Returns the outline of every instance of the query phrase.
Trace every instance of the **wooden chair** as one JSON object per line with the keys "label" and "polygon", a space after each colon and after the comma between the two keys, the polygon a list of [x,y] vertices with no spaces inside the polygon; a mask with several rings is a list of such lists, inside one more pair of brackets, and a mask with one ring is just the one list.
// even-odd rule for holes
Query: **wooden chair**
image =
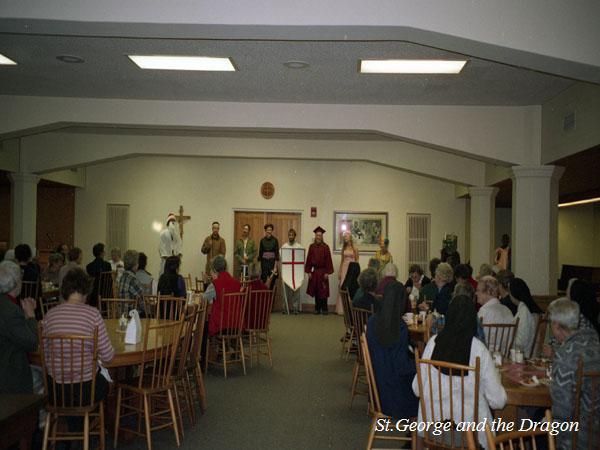
{"label": "wooden chair", "polygon": [[105,272],[101,272],[98,278],[98,297],[107,298],[113,298],[117,297],[116,290],[116,271],[107,271]]}
{"label": "wooden chair", "polygon": [[269,360],[270,367],[273,367],[271,340],[269,334],[269,328],[271,312],[275,295],[275,289],[271,290],[250,290],[246,310],[246,329],[249,339],[249,349],[250,365],[252,366],[255,353],[257,362],[259,363],[260,354],[267,356]]}
{"label": "wooden chair", "polygon": [[[211,357],[208,362],[214,365],[223,366],[224,376],[227,379],[227,370],[228,364],[235,363],[241,363],[244,375],[246,374],[244,347],[242,337],[248,292],[247,291],[225,294],[224,292],[220,300],[221,304],[221,308],[219,320],[219,330],[217,334],[210,337],[210,350]],[[215,314],[214,303],[212,313]]]}
{"label": "wooden chair", "polygon": [[[173,429],[177,446],[180,447],[180,436],[177,416],[178,410],[175,405],[177,397],[174,393],[174,387],[172,375],[183,323],[181,320],[147,327],[144,332],[142,361],[137,370],[138,378],[131,380],[133,384],[117,384],[117,402],[115,424],[114,447],[117,447],[119,432],[123,430],[141,436],[145,436],[148,450],[152,449],[151,433],[156,430],[169,427]],[[121,418],[137,417],[137,428],[127,428],[121,425]],[[144,419],[142,428],[142,416]]]}
{"label": "wooden chair", "polygon": [[[439,436],[434,435],[432,429],[425,430],[423,438],[425,447],[441,449],[464,449],[468,448],[466,433],[455,430],[455,425],[461,422],[472,421],[478,423],[478,403],[480,380],[480,358],[476,358],[475,366],[467,366],[440,361],[420,359],[418,351],[416,357],[417,378],[418,382],[421,420],[425,422],[449,422],[453,424],[449,432],[444,432]],[[472,419],[465,417],[465,411],[473,412]],[[448,392],[449,401],[443,401],[445,391]],[[471,380],[473,384],[473,391],[469,393]],[[448,371],[448,375],[442,373],[444,369]]]}
{"label": "wooden chair", "polygon": [[32,298],[37,301],[40,296],[40,284],[39,280],[37,281],[21,281],[21,290],[19,295],[19,299]]}
{"label": "wooden chair", "polygon": [[341,340],[342,344],[341,355],[345,357],[348,360],[350,353],[356,353],[357,349],[357,344],[352,321],[352,317],[350,308],[351,304],[349,294],[347,290],[340,290],[340,293],[342,301],[344,320],[345,332]]}
{"label": "wooden chair", "polygon": [[600,414],[600,371],[585,371],[584,363],[580,359],[576,375],[575,404],[573,419],[572,420],[580,425],[580,432],[572,432],[572,449],[576,450],[583,447],[578,444],[581,439],[588,443],[586,450],[599,450],[600,448]]}
{"label": "wooden chair", "polygon": [[158,302],[156,311],[156,318],[160,319],[173,320],[179,320],[185,312],[185,307],[187,302],[186,298],[175,297],[171,296],[166,296],[158,295]]}
{"label": "wooden chair", "polygon": [[[83,441],[83,450],[90,450],[90,436],[95,435],[99,437],[101,450],[105,449],[104,405],[103,401],[96,402],[95,395],[98,352],[98,330],[96,329],[93,336],[67,335],[45,335],[41,324],[38,332],[39,340],[47,415],[45,421],[43,444],[43,450],[47,450],[49,441],[53,445],[58,441]],[[58,425],[59,419],[74,416],[83,418],[83,432],[62,431]],[[60,383],[65,380],[81,380],[85,378],[84,367],[89,367],[93,367],[90,382],[80,383]],[[90,418],[98,418],[96,425],[93,430]]]}
{"label": "wooden chair", "polygon": [[376,434],[378,419],[393,419],[389,416],[383,414],[376,380],[366,338],[366,336],[363,332],[360,337],[360,343],[366,371],[366,375],[369,391],[369,396],[372,418],[371,426],[366,449],[371,450],[375,441],[384,440],[390,440],[407,442],[411,442],[411,449],[416,450],[416,431],[411,432],[410,436],[401,436],[396,434],[396,432],[388,432],[381,434]]}
{"label": "wooden chair", "polygon": [[[208,307],[206,300],[200,299],[198,303],[198,307],[197,311],[198,315],[192,338],[192,344],[186,367],[187,382],[193,395],[199,403],[201,414],[207,409],[207,401],[206,392],[202,370],[202,363],[201,358],[205,326]],[[192,417],[194,425],[196,419],[194,410],[192,410]],[[195,385],[195,389],[192,389],[192,380]]]}
{"label": "wooden chair", "polygon": [[178,414],[181,435],[184,436],[182,415],[184,408],[191,425],[195,424],[193,402],[191,388],[187,375],[187,370],[188,360],[192,346],[192,341],[194,330],[197,325],[198,315],[198,305],[190,305],[184,310],[183,323],[183,327],[181,333],[182,337],[177,348],[177,353],[175,361],[175,367],[173,375],[173,384],[176,398],[178,399]]}
{"label": "wooden chair", "polygon": [[[368,388],[367,384],[363,357],[361,348],[359,343],[357,354],[357,358],[354,365],[351,388],[350,407],[351,409],[355,395],[368,395]],[[360,335],[364,332],[368,320],[373,311],[351,306],[352,324],[357,341]],[[361,384],[365,387],[363,389],[359,388]]]}
{"label": "wooden chair", "polygon": [[205,288],[205,285],[204,280],[195,277],[195,292],[199,293],[204,292]]}
{"label": "wooden chair", "polygon": [[193,290],[192,277],[190,273],[187,273],[189,274],[185,277],[182,278],[184,278],[186,291],[188,291]]}
{"label": "wooden chair", "polygon": [[45,298],[43,296],[39,298],[39,309],[41,310],[42,318],[43,319],[44,319],[46,314],[52,307],[56,306],[61,303],[60,302],[59,298],[55,297]]}
{"label": "wooden chair", "polygon": [[[537,450],[536,436],[547,436],[547,450],[556,450],[554,436],[547,431],[536,430],[528,431],[518,431],[508,432],[496,435],[491,430],[490,424],[486,422],[485,427],[486,438],[488,446],[488,450],[503,450],[507,449],[514,450]],[[478,450],[477,440],[472,429],[466,432],[469,450]],[[547,420],[552,421],[551,413],[548,409],[545,415]]]}
{"label": "wooden chair", "polygon": [[512,350],[519,322],[519,318],[517,318],[515,322],[511,324],[502,324],[482,323],[485,337],[486,345],[490,352],[498,351],[502,354],[503,358],[509,358],[511,348]]}
{"label": "wooden chair", "polygon": [[146,318],[156,318],[157,314],[159,299],[159,295],[143,295],[143,299],[146,309]]}
{"label": "wooden chair", "polygon": [[124,314],[128,317],[129,311],[137,308],[137,299],[130,299],[108,298],[99,297],[98,300],[99,309],[101,314],[104,319],[118,319]]}
{"label": "wooden chair", "polygon": [[542,354],[543,347],[548,329],[549,321],[546,313],[545,313],[539,317],[536,325],[536,329],[529,358],[533,358],[538,356]]}

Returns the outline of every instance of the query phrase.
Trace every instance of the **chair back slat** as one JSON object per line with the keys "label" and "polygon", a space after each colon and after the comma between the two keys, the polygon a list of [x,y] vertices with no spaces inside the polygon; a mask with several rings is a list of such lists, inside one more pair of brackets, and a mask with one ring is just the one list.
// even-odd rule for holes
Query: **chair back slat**
{"label": "chair back slat", "polygon": [[[478,423],[478,406],[480,363],[479,357],[476,358],[475,366],[467,366],[440,361],[420,359],[418,351],[416,357],[417,377],[419,392],[420,411],[424,422],[451,422],[450,431],[437,436],[429,429],[424,431],[425,446],[441,448],[467,448],[468,446],[466,434],[455,430],[456,424],[472,419],[464,417],[467,411],[473,411],[472,421]],[[469,392],[466,380],[474,380],[473,392]],[[448,374],[444,374],[443,370],[447,370]],[[446,397],[450,401],[442,401]],[[444,396],[445,391],[448,395]]]}
{"label": "chair back slat", "polygon": [[202,350],[202,346],[207,315],[207,301],[203,299],[200,299],[197,306],[197,313],[198,315],[195,328],[192,337],[192,345],[190,350],[189,365],[195,367],[200,362]]}
{"label": "chair back slat", "polygon": [[178,321],[171,321],[164,323],[149,324],[145,327],[143,339],[143,352],[142,361],[139,367],[139,388],[154,389],[164,389],[168,387],[171,380],[183,325],[184,316]]}
{"label": "chair back slat", "polygon": [[185,307],[188,299],[181,297],[169,296],[165,296],[159,295],[158,298],[157,312],[156,316],[158,319],[175,320],[180,320],[185,313]]}
{"label": "chair back slat", "polygon": [[101,314],[104,319],[119,319],[124,313],[128,318],[129,311],[137,308],[138,303],[136,299],[105,298],[104,298],[99,296],[98,301],[99,309]]}
{"label": "chair back slat", "polygon": [[35,281],[21,281],[21,290],[19,295],[19,299],[32,298],[37,301],[40,296],[40,284],[39,279]]}
{"label": "chair back slat", "polygon": [[157,318],[158,310],[159,299],[159,295],[143,295],[143,301],[145,306],[146,318]]}
{"label": "chair back slat", "polygon": [[[350,306],[352,318],[352,322],[356,335],[359,336],[364,332],[368,320],[372,314],[373,311],[354,307]],[[358,358],[359,362],[363,362],[362,350],[360,344],[358,347]]]}
{"label": "chair back slat", "polygon": [[[528,431],[513,431],[495,435],[491,428],[489,423],[485,423],[485,431],[488,448],[488,450],[536,450],[537,446],[536,437],[544,436],[547,437],[547,450],[555,450],[555,440],[550,431],[544,431],[538,428]],[[470,443],[469,450],[473,450],[477,449],[476,442],[473,431],[469,431],[468,434]],[[545,415],[546,420],[552,423],[552,417],[548,409]]]}
{"label": "chair back slat", "polygon": [[112,298],[116,297],[116,271],[106,271],[100,273],[98,279],[98,296],[105,298]]}
{"label": "chair back slat", "polygon": [[221,300],[221,312],[219,320],[219,328],[218,337],[235,337],[240,336],[244,328],[244,323],[246,307],[248,296],[247,290],[242,292],[228,293],[223,292]]}
{"label": "chair back slat", "polygon": [[[54,411],[69,408],[86,408],[93,407],[95,403],[94,396],[97,370],[98,348],[98,331],[96,327],[93,335],[53,334],[45,334],[42,323],[40,323],[38,332],[43,376],[44,391],[48,401],[48,408]],[[91,373],[86,373],[86,367],[91,368]],[[84,387],[89,383],[89,391]]]}
{"label": "chair back slat", "polygon": [[487,323],[482,323],[485,337],[486,345],[490,352],[498,351],[502,354],[504,358],[508,358],[510,354],[510,350],[512,349],[519,323],[519,318],[517,318],[515,322],[511,324]]}
{"label": "chair back slat", "polygon": [[55,306],[59,305],[60,304],[60,300],[56,297],[52,297],[48,298],[40,297],[39,300],[39,308],[41,311],[42,315],[42,319],[44,319],[48,311]]}
{"label": "chair back slat", "polygon": [[[596,450],[600,449],[600,441],[597,436],[600,436],[600,371],[585,371],[584,362],[580,358],[578,365],[576,376],[575,401],[573,421],[579,424],[579,432],[572,432],[572,449],[577,449]],[[584,440],[583,445],[579,445],[581,440]]]}
{"label": "chair back slat", "polygon": [[177,347],[176,364],[175,372],[179,377],[183,377],[185,373],[193,343],[194,330],[197,325],[198,315],[198,305],[193,304],[186,306],[183,318],[183,324],[181,334],[181,338]]}
{"label": "chair back slat", "polygon": [[271,312],[275,293],[275,289],[271,290],[250,290],[246,308],[246,329],[250,330],[267,331],[269,327]]}
{"label": "chair back slat", "polygon": [[536,328],[529,358],[537,357],[541,355],[546,336],[548,330],[549,322],[547,314],[539,315],[539,317],[537,321]]}
{"label": "chair back slat", "polygon": [[347,290],[340,290],[340,295],[341,295],[343,311],[344,319],[344,323],[347,331],[350,331],[352,328],[352,320],[350,308],[351,303],[349,294]]}
{"label": "chair back slat", "polygon": [[367,382],[369,390],[369,397],[371,405],[375,414],[383,414],[376,380],[369,349],[365,333],[361,333],[360,340],[361,350],[366,371]]}

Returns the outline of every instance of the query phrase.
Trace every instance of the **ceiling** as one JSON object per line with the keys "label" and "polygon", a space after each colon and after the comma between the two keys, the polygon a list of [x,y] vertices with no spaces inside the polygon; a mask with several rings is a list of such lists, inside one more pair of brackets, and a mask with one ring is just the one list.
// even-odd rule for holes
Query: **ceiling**
{"label": "ceiling", "polygon": [[[355,104],[440,105],[527,105],[542,104],[573,84],[573,80],[467,56],[468,62],[460,75],[366,75],[357,73],[358,59],[379,58],[463,58],[462,55],[411,43],[395,41],[303,41],[158,39],[0,34],[0,52],[18,62],[18,66],[0,66],[0,95],[29,95],[40,96],[208,101]],[[230,73],[141,70],[127,58],[127,54],[160,54],[222,56],[231,56],[239,71]],[[77,55],[86,61],[80,64],[66,64],[55,59],[59,55]],[[289,69],[282,64],[292,60],[305,61],[311,65],[305,69]]]}

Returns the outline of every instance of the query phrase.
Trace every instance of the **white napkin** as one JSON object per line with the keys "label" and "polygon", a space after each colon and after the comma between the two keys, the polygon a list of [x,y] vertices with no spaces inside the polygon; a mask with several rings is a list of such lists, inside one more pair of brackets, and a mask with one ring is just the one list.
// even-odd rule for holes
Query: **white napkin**
{"label": "white napkin", "polygon": [[142,328],[140,320],[138,310],[134,309],[129,312],[130,320],[127,326],[125,337],[125,344],[136,344],[141,342]]}

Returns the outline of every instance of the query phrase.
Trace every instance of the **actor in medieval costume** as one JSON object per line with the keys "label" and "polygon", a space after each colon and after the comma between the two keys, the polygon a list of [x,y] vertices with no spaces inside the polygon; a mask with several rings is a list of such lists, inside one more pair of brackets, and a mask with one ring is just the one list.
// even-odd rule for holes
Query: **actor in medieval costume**
{"label": "actor in medieval costume", "polygon": [[329,283],[328,276],[334,272],[331,254],[329,246],[323,242],[323,234],[325,230],[319,226],[313,230],[315,234],[314,242],[310,245],[305,265],[305,270],[309,278],[307,290],[308,295],[315,298],[315,314],[320,314],[322,311],[324,315],[328,314],[327,304],[327,300],[329,296]]}

